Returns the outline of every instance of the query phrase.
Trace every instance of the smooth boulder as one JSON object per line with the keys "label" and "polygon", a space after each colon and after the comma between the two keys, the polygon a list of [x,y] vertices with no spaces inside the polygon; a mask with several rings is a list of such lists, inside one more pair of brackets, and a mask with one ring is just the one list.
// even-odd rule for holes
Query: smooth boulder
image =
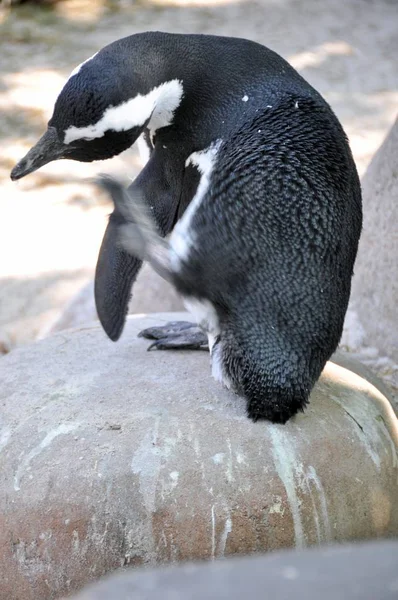
{"label": "smooth boulder", "polygon": [[[353,281],[350,305],[351,311],[356,317],[355,327],[361,344],[375,347],[398,363],[398,332],[397,309],[398,287],[398,173],[397,164],[398,142],[398,118],[383,143],[373,158],[362,180],[364,219],[363,227]],[[398,373],[394,381],[398,384]]]}
{"label": "smooth boulder", "polygon": [[398,535],[398,422],[381,386],[361,365],[356,375],[354,362],[347,369],[344,355],[329,363],[313,392],[308,409],[283,426],[264,422],[253,423],[246,417],[244,400],[222,388],[211,376],[207,352],[145,352],[149,342],[136,337],[141,328],[187,315],[164,314],[129,319],[122,338],[116,345],[108,340],[97,323],[61,333],[15,350],[0,360],[1,402],[0,451],[0,556],[1,600],[44,600],[72,593],[90,581],[125,564],[131,566],[213,558],[326,543]]}
{"label": "smooth boulder", "polygon": [[[162,279],[151,267],[145,262],[133,287],[132,295],[129,305],[129,314],[153,313],[161,310],[167,312],[184,310],[183,302],[171,284]],[[94,280],[86,283],[65,307],[61,310],[56,319],[40,331],[39,338],[67,329],[78,327],[98,319],[94,298]],[[0,354],[1,352],[1,338],[0,340]]]}

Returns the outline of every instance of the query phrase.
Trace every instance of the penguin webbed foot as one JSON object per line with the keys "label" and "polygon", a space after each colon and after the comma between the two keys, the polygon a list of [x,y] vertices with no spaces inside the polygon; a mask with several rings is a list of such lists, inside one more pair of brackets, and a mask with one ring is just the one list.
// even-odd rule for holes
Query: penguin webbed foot
{"label": "penguin webbed foot", "polygon": [[163,326],[159,326],[147,328],[141,331],[138,336],[146,339],[155,340],[147,349],[148,351],[153,349],[160,350],[208,350],[208,341],[207,336],[202,329],[193,323],[184,321],[176,322],[170,322]]}

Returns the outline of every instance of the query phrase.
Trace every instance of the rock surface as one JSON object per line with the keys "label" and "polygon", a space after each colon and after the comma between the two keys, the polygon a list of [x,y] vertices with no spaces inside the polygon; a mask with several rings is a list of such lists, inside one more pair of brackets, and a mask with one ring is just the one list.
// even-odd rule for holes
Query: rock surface
{"label": "rock surface", "polygon": [[362,181],[364,212],[364,226],[359,248],[352,288],[351,307],[357,312],[362,331],[363,340],[367,345],[376,347],[394,360],[398,365],[398,317],[397,313],[398,289],[398,172],[397,164],[398,144],[398,118],[389,134],[374,157],[364,176]]}
{"label": "rock surface", "polygon": [[210,376],[209,358],[206,352],[146,352],[147,342],[135,336],[144,327],[186,315],[162,314],[139,319],[130,317],[124,336],[116,345],[106,339],[98,324],[57,334],[37,343],[14,350],[0,361],[1,398],[0,453],[0,557],[1,600],[45,600],[78,590],[87,582],[121,566],[169,562],[255,552],[295,546],[299,548],[320,543],[398,535],[398,443],[397,420],[377,381],[358,368],[359,375],[345,368],[345,356],[336,359],[344,366],[329,363],[313,392],[308,410],[282,427],[263,422],[253,423],[245,417],[245,401],[220,387]]}
{"label": "rock surface", "polygon": [[398,589],[398,573],[397,569],[398,541],[380,541],[362,544],[341,545],[321,550],[315,549],[300,552],[290,551],[270,554],[266,556],[224,560],[211,563],[193,564],[170,568],[144,569],[117,575],[89,588],[77,596],[74,600],[162,600],[170,598],[174,600],[240,600],[244,598],[256,599],[260,597],[259,590],[267,590],[266,597],[275,600],[285,600],[290,597],[299,600],[396,600]]}
{"label": "rock surface", "polygon": [[[183,301],[171,284],[162,279],[146,262],[142,268],[133,287],[129,308],[129,314],[155,313],[160,311],[167,312],[179,311],[184,309]],[[90,281],[77,293],[54,321],[41,330],[39,338],[64,330],[77,327],[98,320],[94,297],[94,281]]]}

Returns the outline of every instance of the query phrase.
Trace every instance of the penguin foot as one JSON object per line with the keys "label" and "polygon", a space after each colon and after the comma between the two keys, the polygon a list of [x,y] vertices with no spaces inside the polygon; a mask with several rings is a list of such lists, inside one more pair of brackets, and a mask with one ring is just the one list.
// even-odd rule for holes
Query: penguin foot
{"label": "penguin foot", "polygon": [[209,349],[207,336],[199,326],[189,322],[182,321],[180,322],[170,322],[163,326],[147,328],[141,331],[138,336],[146,339],[155,340],[148,348],[148,351],[153,349],[160,350],[178,349],[205,350]]}

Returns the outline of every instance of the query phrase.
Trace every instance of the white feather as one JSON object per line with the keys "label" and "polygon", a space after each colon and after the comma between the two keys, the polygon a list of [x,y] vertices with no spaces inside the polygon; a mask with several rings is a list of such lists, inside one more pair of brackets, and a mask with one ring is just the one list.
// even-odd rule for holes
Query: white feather
{"label": "white feather", "polygon": [[219,140],[206,149],[201,151],[195,152],[189,156],[186,162],[186,166],[191,164],[197,167],[201,175],[200,181],[194,197],[182,217],[175,226],[170,239],[171,255],[171,264],[174,269],[178,271],[181,260],[186,260],[189,254],[191,248],[195,242],[195,235],[191,227],[191,222],[194,214],[200,205],[202,200],[208,189],[212,172],[222,140]]}
{"label": "white feather", "polygon": [[73,76],[78,74],[80,71],[83,65],[87,63],[93,59],[98,53],[96,53],[90,57],[75,67],[70,74],[68,80]]}
{"label": "white feather", "polygon": [[140,158],[144,166],[147,163],[150,157],[150,153],[151,149],[145,138],[144,134],[141,134],[137,139],[137,143],[139,154],[140,154]]}

